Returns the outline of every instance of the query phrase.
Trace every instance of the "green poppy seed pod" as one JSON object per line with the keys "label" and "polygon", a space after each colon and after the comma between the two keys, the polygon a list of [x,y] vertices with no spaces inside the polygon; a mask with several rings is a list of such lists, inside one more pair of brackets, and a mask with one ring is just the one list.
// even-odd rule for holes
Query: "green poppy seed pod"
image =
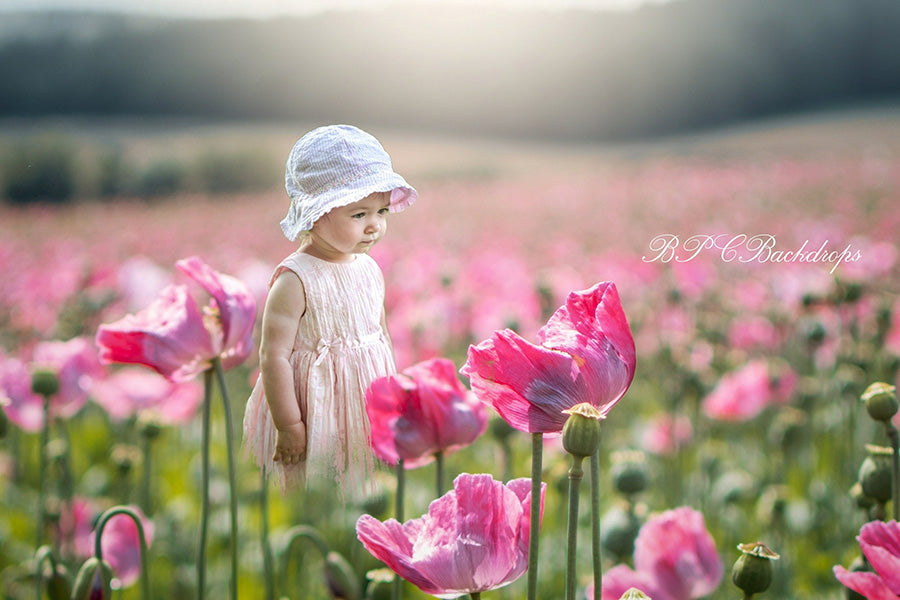
{"label": "green poppy seed pod", "polygon": [[865,445],[869,455],[863,462],[859,469],[858,478],[863,494],[883,504],[892,498],[892,456],[893,452],[891,448],[871,445]]}
{"label": "green poppy seed pod", "polygon": [[569,415],[564,425],[562,433],[563,446],[566,451],[574,456],[587,457],[593,455],[598,448],[600,443],[601,425],[600,421],[605,417],[594,406],[588,403],[580,403],[569,409],[561,411]]}
{"label": "green poppy seed pod", "polygon": [[72,592],[72,582],[71,577],[67,569],[63,565],[58,564],[53,572],[46,580],[46,589],[47,595],[50,600],[69,600]]}
{"label": "green poppy seed pod", "polygon": [[112,596],[111,586],[112,574],[112,569],[106,561],[100,561],[95,555],[86,560],[76,576],[71,597],[72,600],[109,600]]}
{"label": "green poppy seed pod", "polygon": [[632,555],[634,550],[634,543],[641,526],[641,521],[634,513],[619,507],[613,507],[605,513],[601,519],[601,542],[602,546],[616,556],[620,561]]}
{"label": "green poppy seed pod", "polygon": [[742,590],[747,597],[764,591],[770,586],[772,578],[772,561],[781,557],[761,542],[751,543],[741,544],[737,547],[742,553],[733,566],[732,573],[732,580],[735,586]]}
{"label": "green poppy seed pod", "polygon": [[646,457],[641,451],[619,451],[613,453],[611,457],[612,466],[611,468],[614,485],[619,492],[626,495],[636,494],[646,489],[648,479]]}
{"label": "green poppy seed pod", "polygon": [[360,585],[355,573],[350,565],[343,556],[336,552],[331,551],[326,554],[324,564],[324,571],[327,584],[330,591],[333,597],[345,600],[362,600],[362,595]]}
{"label": "green poppy seed pod", "polygon": [[141,426],[140,431],[141,435],[146,439],[150,440],[154,440],[159,437],[162,431],[162,425],[154,421],[144,421]]}
{"label": "green poppy seed pod", "polygon": [[897,413],[900,408],[900,403],[898,403],[895,386],[882,382],[878,382],[870,384],[861,396],[861,399],[864,403],[867,411],[872,418],[877,421],[888,422]]}
{"label": "green poppy seed pod", "polygon": [[862,489],[861,483],[858,480],[851,488],[849,493],[851,497],[855,502],[858,508],[866,510],[870,509],[876,502],[873,498],[865,495]]}
{"label": "green poppy seed pod", "polygon": [[56,373],[52,370],[44,368],[38,368],[32,374],[31,387],[33,392],[44,397],[50,397],[57,393],[59,389],[59,379]]}

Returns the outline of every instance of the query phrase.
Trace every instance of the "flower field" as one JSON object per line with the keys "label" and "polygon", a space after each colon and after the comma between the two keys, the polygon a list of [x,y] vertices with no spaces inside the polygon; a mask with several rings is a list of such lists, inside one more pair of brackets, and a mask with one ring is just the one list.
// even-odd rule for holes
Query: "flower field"
{"label": "flower field", "polygon": [[[420,363],[444,358],[457,371],[480,355],[469,348],[511,337],[566,355],[580,369],[585,355],[562,340],[557,311],[572,293],[614,282],[636,355],[610,377],[625,392],[594,403],[607,410],[592,468],[586,470],[574,523],[579,551],[573,556],[577,598],[592,598],[592,486],[598,482],[604,600],[616,600],[630,586],[658,600],[742,597],[730,578],[740,545],[760,542],[780,556],[764,598],[845,598],[833,567],[848,567],[860,556],[860,528],[871,519],[891,520],[893,502],[854,490],[862,465],[880,461],[891,444],[890,426],[871,419],[860,396],[876,381],[897,386],[900,365],[900,112],[886,110],[807,119],[627,146],[563,146],[438,139],[396,132],[380,136],[396,168],[420,193],[418,204],[390,218],[388,236],[371,251],[386,276],[386,313],[399,369],[429,380]],[[168,285],[182,286],[203,312],[229,324],[232,281],[246,285],[243,309],[254,303],[259,317],[273,266],[294,249],[277,227],[288,205],[283,190],[231,195],[180,194],[150,202],[127,199],[60,206],[0,207],[0,588],[4,599],[36,598],[35,571],[63,565],[72,576],[94,552],[98,518],[107,508],[126,505],[140,521],[148,546],[142,575],[138,528],[123,514],[112,516],[102,538],[103,556],[113,565],[115,598],[194,598],[204,576],[206,598],[392,598],[386,566],[366,550],[398,534],[388,520],[400,513],[438,530],[442,515],[479,505],[473,485],[504,508],[493,522],[520,544],[531,504],[523,479],[531,477],[535,436],[514,429],[488,406],[490,392],[460,373],[456,410],[486,410],[487,425],[473,416],[476,434],[447,444],[438,461],[430,454],[436,447],[416,438],[425,459],[408,460],[401,506],[397,506],[397,470],[387,464],[364,501],[343,501],[327,488],[283,493],[268,484],[240,447],[240,423],[258,365],[259,320],[245,324],[251,347],[243,349],[234,330],[206,348],[226,366],[218,383],[213,360],[168,378],[141,366],[100,363],[97,329],[148,308]],[[541,480],[546,484],[537,575],[537,598],[562,599],[573,565],[567,563],[570,460],[556,432],[543,434]],[[521,552],[507,563],[490,548],[494,582],[483,598],[525,598],[527,581]],[[402,598],[425,598],[440,589],[439,576],[402,584]],[[284,154],[304,129],[265,134],[273,154]],[[123,140],[125,149],[164,151],[166,139],[139,137]],[[198,574],[199,539],[204,537],[204,575]],[[56,387],[31,386],[49,372]],[[400,447],[386,451],[390,463],[404,458]],[[497,545],[510,536],[490,530]]]}

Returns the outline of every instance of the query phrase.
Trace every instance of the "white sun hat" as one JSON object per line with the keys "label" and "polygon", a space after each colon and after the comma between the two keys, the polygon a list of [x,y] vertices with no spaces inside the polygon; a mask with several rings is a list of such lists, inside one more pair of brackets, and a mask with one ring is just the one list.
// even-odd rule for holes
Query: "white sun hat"
{"label": "white sun hat", "polygon": [[394,172],[390,157],[376,138],[356,127],[348,125],[329,125],[312,130],[295,143],[286,162],[285,187],[291,201],[288,214],[281,222],[281,228],[288,239],[294,242],[302,232],[309,231],[318,219],[333,209],[353,203],[377,192],[390,192],[390,212],[400,212],[416,201],[418,194],[400,175]]}

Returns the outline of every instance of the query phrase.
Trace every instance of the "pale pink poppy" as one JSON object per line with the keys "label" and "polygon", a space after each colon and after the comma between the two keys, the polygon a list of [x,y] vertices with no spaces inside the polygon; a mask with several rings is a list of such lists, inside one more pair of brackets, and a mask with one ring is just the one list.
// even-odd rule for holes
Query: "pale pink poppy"
{"label": "pale pink poppy", "polygon": [[900,524],[896,521],[873,521],[863,525],[857,538],[863,553],[875,572],[851,572],[840,566],[834,566],[833,571],[837,579],[844,585],[871,600],[896,600],[900,595]]}
{"label": "pale pink poppy", "polygon": [[113,420],[120,421],[134,416],[166,425],[184,424],[191,420],[202,402],[203,390],[195,381],[176,383],[146,369],[134,367],[127,367],[117,371],[104,380],[97,382],[94,388],[93,398],[96,403],[103,407]]}
{"label": "pale pink poppy", "polygon": [[43,428],[43,398],[31,390],[32,374],[36,368],[46,369],[56,373],[59,381],[59,390],[49,398],[49,413],[52,418],[71,418],[82,408],[95,381],[102,373],[102,368],[98,361],[96,351],[92,345],[82,338],[75,338],[66,342],[53,341],[41,343],[34,347],[32,363],[26,363],[16,358],[0,356],[0,397],[4,397],[4,410],[10,420],[25,431],[35,432]]}
{"label": "pale pink poppy", "polygon": [[197,282],[213,297],[202,312],[184,285],[169,285],[150,306],[140,312],[99,328],[96,339],[101,351],[100,358],[105,362],[133,363],[147,366],[173,381],[186,381],[209,368],[214,357],[221,359],[223,368],[228,369],[244,361],[253,349],[252,333],[256,314],[256,305],[253,296],[244,284],[233,277],[216,272],[196,257],[176,262],[177,267]]}
{"label": "pale pink poppy", "polygon": [[471,443],[484,432],[487,422],[487,410],[459,381],[454,364],[449,359],[435,358],[418,363],[400,373],[378,379],[372,383],[366,393],[366,409],[371,425],[371,442],[377,456],[392,465],[402,458],[405,467],[414,468],[431,462],[437,452],[451,453]]}
{"label": "pale pink poppy", "polygon": [[604,575],[602,593],[603,600],[616,600],[630,587],[641,589],[655,600],[691,600],[707,596],[719,586],[724,572],[724,566],[716,550],[715,543],[705,526],[702,514],[688,507],[682,507],[666,511],[649,519],[642,527],[635,541],[634,560],[634,569],[623,566],[616,566]]}
{"label": "pale pink poppy", "polygon": [[[486,474],[475,475],[463,473],[454,480],[454,489],[431,503],[426,515],[401,524],[393,518],[383,522],[369,515],[361,515],[356,526],[357,536],[369,552],[388,566],[396,573],[428,594],[442,598],[456,598],[464,594],[488,591],[502,587],[518,579],[527,569],[530,534],[531,479],[515,479],[505,485]],[[540,502],[542,516],[546,483],[542,485]]]}
{"label": "pale pink poppy", "polygon": [[683,415],[673,416],[669,414],[663,414],[651,419],[641,432],[641,445],[646,451],[659,455],[667,455],[672,453],[678,448],[690,442],[693,434],[693,430],[690,419]]}

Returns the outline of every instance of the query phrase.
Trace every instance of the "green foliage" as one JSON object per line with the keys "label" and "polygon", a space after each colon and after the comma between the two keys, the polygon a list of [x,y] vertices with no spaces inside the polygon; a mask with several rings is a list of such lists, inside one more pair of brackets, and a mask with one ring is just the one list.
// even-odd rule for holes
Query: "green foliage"
{"label": "green foliage", "polygon": [[10,203],[19,204],[41,201],[58,203],[70,200],[76,193],[76,154],[75,145],[71,139],[53,134],[43,134],[35,137],[16,142],[6,148],[0,157],[0,178],[2,178],[2,194]]}

